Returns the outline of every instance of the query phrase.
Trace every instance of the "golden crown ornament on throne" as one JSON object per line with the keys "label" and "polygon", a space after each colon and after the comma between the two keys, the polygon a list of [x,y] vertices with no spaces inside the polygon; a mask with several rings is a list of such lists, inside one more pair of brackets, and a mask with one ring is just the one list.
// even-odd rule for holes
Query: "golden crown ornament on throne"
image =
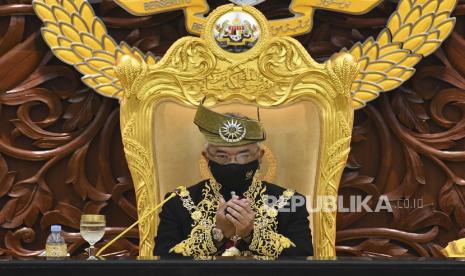
{"label": "golden crown ornament on throne", "polygon": [[[159,217],[151,212],[162,200],[164,195],[180,185],[192,185],[206,176],[205,164],[199,156],[205,142],[193,123],[196,107],[201,103],[215,111],[234,111],[250,116],[256,115],[256,108],[260,107],[260,119],[267,131],[266,154],[263,177],[308,195],[310,207],[317,205],[317,198],[336,198],[340,179],[350,148],[354,108],[360,108],[383,92],[395,89],[414,74],[414,67],[423,57],[435,51],[450,33],[456,21],[450,15],[457,1],[450,0],[400,0],[398,8],[376,40],[371,38],[335,55],[322,64],[314,61],[298,41],[286,35],[300,34],[310,31],[313,11],[318,8],[353,13],[366,13],[381,0],[347,1],[292,1],[290,8],[296,16],[292,18],[268,21],[263,14],[251,5],[223,5],[211,12],[207,18],[200,16],[209,10],[205,1],[174,1],[172,6],[161,5],[159,1],[143,0],[121,0],[115,1],[131,13],[139,15],[181,9],[185,12],[187,29],[194,33],[200,33],[200,37],[184,37],[175,42],[158,62],[151,53],[145,54],[123,42],[118,45],[108,34],[103,23],[94,13],[90,4],[83,0],[35,0],[33,4],[36,13],[44,23],[42,35],[56,56],[66,63],[71,64],[84,75],[81,81],[102,95],[119,99],[121,106],[121,125],[124,148],[134,183],[139,220],[140,256],[152,256]],[[336,211],[312,212],[310,221],[315,258],[330,258],[335,256]],[[238,4],[253,4],[263,1],[232,1]]]}

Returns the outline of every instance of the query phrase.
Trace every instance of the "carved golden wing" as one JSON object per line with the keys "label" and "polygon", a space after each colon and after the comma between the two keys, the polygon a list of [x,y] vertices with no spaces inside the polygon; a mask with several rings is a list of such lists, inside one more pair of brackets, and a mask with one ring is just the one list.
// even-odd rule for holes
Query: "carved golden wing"
{"label": "carved golden wing", "polygon": [[123,90],[119,80],[115,75],[114,68],[117,59],[126,54],[136,55],[150,64],[154,64],[156,61],[153,55],[149,54],[145,55],[135,48],[131,48],[127,44],[123,42],[118,45],[108,34],[105,25],[100,19],[96,17],[90,4],[84,0],[34,0],[32,3],[36,14],[43,21],[42,36],[53,52],[59,59],[66,63],[74,66],[79,72],[83,74],[82,81],[88,86],[104,96],[118,98]]}
{"label": "carved golden wing", "polygon": [[360,63],[360,72],[352,87],[353,102],[354,108],[361,108],[368,102],[378,97],[380,92],[390,91],[400,86],[415,73],[414,66],[423,58],[433,53],[450,34],[455,24],[455,18],[449,17],[456,4],[457,0],[401,0],[395,13],[391,15],[386,28],[382,30],[377,39],[370,38],[364,42],[355,44],[349,51]]}

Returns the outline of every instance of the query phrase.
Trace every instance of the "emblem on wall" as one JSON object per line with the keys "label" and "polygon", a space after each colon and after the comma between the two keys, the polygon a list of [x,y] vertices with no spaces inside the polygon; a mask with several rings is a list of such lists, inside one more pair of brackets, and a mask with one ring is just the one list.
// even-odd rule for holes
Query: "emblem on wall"
{"label": "emblem on wall", "polygon": [[266,0],[231,0],[229,1],[237,5],[248,5],[252,6],[256,5],[265,1]]}
{"label": "emblem on wall", "polygon": [[213,30],[215,39],[219,46],[227,51],[239,53],[244,52],[250,49],[255,45],[260,33],[260,28],[254,17],[247,13],[242,11],[233,11],[225,14],[218,19]]}
{"label": "emblem on wall", "polygon": [[[377,98],[381,93],[393,90],[399,87],[415,73],[414,66],[423,58],[435,52],[451,32],[455,24],[455,18],[450,16],[458,0],[400,0],[397,9],[390,17],[386,26],[376,38],[370,37],[366,41],[357,43],[350,49],[341,50],[351,54],[359,63],[360,71],[351,89],[354,108],[361,108],[368,102]],[[33,6],[36,14],[44,23],[41,34],[56,56],[64,62],[73,65],[83,76],[82,81],[97,92],[108,97],[121,98],[122,86],[114,71],[115,62],[124,55],[135,55],[150,65],[156,63],[155,57],[150,53],[145,54],[123,42],[118,45],[108,34],[102,20],[96,17],[91,5],[85,0],[63,0],[59,1],[41,0],[33,0]],[[287,19],[271,20],[267,22],[271,36],[290,36],[302,34],[311,30],[314,9],[323,9],[347,13],[359,14],[367,12],[383,0],[334,1],[330,0],[292,0],[289,10],[297,15]],[[227,54],[249,52],[256,49],[264,30],[251,14],[234,9],[217,19],[216,24],[208,27],[216,44]],[[172,1],[150,0],[115,0],[118,4],[135,15],[145,15],[174,10],[183,9],[186,15],[186,28],[193,33],[199,33],[206,25],[205,17],[200,16],[210,11],[205,0],[180,0]]]}

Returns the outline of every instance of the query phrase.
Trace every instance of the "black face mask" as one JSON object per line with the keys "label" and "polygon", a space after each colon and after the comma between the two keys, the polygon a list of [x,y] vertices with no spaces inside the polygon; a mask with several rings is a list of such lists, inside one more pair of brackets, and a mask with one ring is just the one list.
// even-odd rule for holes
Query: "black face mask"
{"label": "black face mask", "polygon": [[216,181],[222,185],[222,189],[221,191],[225,200],[229,200],[231,197],[230,192],[233,191],[238,195],[242,197],[243,193],[245,192],[252,182],[254,176],[259,167],[259,161],[257,160],[252,161],[246,164],[235,164],[237,163],[222,165],[210,160],[208,164],[211,172]]}

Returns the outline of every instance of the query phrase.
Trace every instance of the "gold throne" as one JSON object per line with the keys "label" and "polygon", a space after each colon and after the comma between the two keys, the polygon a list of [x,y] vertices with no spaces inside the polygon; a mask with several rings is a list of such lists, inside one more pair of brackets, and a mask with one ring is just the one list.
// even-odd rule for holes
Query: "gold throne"
{"label": "gold throne", "polygon": [[[349,151],[353,119],[353,112],[350,89],[358,70],[358,65],[349,54],[337,54],[322,65],[314,61],[299,42],[289,37],[271,37],[265,17],[253,7],[226,5],[218,8],[210,14],[201,37],[184,37],[174,43],[163,58],[155,64],[149,64],[133,56],[122,56],[116,67],[116,72],[125,90],[121,103],[121,125],[125,152],[135,186],[138,216],[141,217],[163,200],[164,195],[180,185],[190,186],[206,177],[205,163],[200,155],[205,143],[193,120],[196,108],[203,99],[206,106],[221,112],[238,112],[253,118],[257,117],[257,107],[260,107],[260,118],[267,132],[267,140],[264,144],[267,152],[261,176],[267,180],[296,190],[309,198],[308,202],[316,207],[318,196],[337,196],[339,182]],[[326,258],[335,256],[336,211],[310,213],[315,258]],[[157,213],[140,222],[140,256],[152,256],[159,218]],[[241,29],[240,35],[247,36],[246,46],[237,44],[236,37],[224,38],[224,30]]]}

